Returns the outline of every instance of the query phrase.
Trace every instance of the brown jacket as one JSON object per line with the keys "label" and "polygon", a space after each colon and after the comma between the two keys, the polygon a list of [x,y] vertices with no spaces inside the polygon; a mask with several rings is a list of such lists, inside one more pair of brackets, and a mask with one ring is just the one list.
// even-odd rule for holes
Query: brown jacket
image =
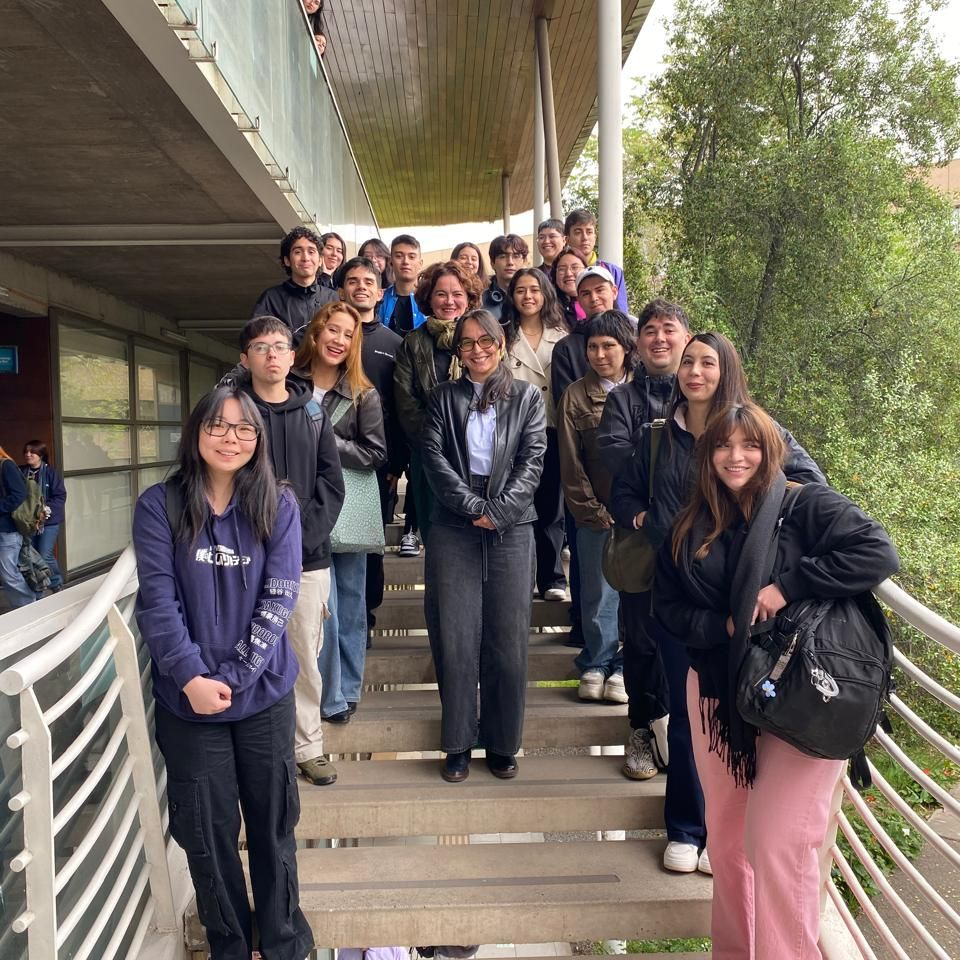
{"label": "brown jacket", "polygon": [[578,527],[593,529],[606,529],[612,521],[606,505],[609,501],[612,477],[604,465],[599,453],[596,437],[607,396],[596,373],[589,368],[584,377],[570,385],[564,392],[559,405],[557,419],[561,475],[564,497]]}

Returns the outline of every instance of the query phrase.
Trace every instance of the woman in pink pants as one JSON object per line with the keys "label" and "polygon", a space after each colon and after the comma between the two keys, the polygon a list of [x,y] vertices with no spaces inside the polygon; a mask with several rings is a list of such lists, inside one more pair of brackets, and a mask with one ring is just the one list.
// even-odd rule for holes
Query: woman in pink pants
{"label": "woman in pink pants", "polygon": [[[869,590],[898,569],[897,554],[883,528],[842,495],[822,484],[809,484],[797,490],[782,525],[772,571],[768,559],[770,545],[749,537],[749,529],[777,521],[787,483],[781,470],[785,446],[776,425],[758,406],[731,404],[712,415],[698,445],[695,490],[658,557],[653,599],[656,618],[674,639],[687,646],[692,665],[687,687],[696,764],[703,790],[714,882],[712,931],[714,960],[815,960],[819,958],[820,876],[818,857],[828,826],[831,796],[845,763],[811,758],[784,742],[745,723],[735,709],[735,681],[753,622],[774,617],[786,604],[800,599],[849,597]],[[692,705],[699,703],[699,724]]]}

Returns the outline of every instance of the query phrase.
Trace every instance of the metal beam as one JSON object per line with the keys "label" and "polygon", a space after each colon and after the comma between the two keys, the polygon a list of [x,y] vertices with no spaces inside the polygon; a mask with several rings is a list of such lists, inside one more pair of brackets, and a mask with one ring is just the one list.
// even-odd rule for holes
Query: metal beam
{"label": "metal beam", "polygon": [[177,321],[177,328],[184,331],[239,332],[250,317],[239,319],[222,318],[216,319],[182,319]]}
{"label": "metal beam", "polygon": [[534,76],[534,147],[533,170],[533,229],[535,237],[538,226],[545,218],[544,214],[545,208],[544,202],[545,180],[545,143],[543,119],[543,110],[539,66],[535,63]]}
{"label": "metal beam", "polygon": [[275,245],[282,238],[282,231],[276,223],[222,223],[218,224],[109,224],[4,226],[0,227],[0,247],[141,246],[168,245]]}
{"label": "metal beam", "polygon": [[502,188],[502,209],[503,233],[508,235],[511,231],[510,225],[511,219],[510,194],[510,175],[505,172],[502,176],[501,186]]}
{"label": "metal beam", "polygon": [[598,108],[599,224],[598,249],[603,257],[618,264],[623,263],[623,181],[621,95],[621,0],[599,0],[597,5],[598,33],[597,80],[598,90]]}
{"label": "metal beam", "polygon": [[537,17],[535,29],[543,111],[546,163],[551,217],[563,220],[563,215],[556,121],[548,29],[548,23],[545,17]]}

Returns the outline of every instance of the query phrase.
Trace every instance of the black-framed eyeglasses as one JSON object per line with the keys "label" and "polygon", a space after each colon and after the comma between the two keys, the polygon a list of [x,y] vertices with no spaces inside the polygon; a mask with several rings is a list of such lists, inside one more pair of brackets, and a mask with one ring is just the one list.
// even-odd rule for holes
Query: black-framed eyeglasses
{"label": "black-framed eyeglasses", "polygon": [[260,432],[256,426],[247,422],[233,423],[226,421],[221,418],[203,421],[203,429],[209,435],[215,437],[224,437],[232,429],[238,441],[251,442],[257,440]]}
{"label": "black-framed eyeglasses", "polygon": [[487,335],[483,335],[475,340],[471,338],[464,338],[459,341],[458,348],[461,353],[469,352],[477,346],[484,350],[488,350],[492,348],[497,344],[497,340],[493,336]]}

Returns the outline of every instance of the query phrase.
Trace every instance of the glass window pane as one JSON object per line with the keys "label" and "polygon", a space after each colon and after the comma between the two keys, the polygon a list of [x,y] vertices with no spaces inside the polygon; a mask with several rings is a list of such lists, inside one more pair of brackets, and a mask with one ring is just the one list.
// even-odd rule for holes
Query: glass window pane
{"label": "glass window pane", "polygon": [[155,484],[165,480],[176,471],[176,465],[166,465],[162,466],[149,468],[138,471],[137,481],[138,487],[138,496],[142,494],[146,489]]}
{"label": "glass window pane", "polygon": [[138,428],[138,463],[153,463],[175,459],[182,429],[179,425],[144,427]]}
{"label": "glass window pane", "polygon": [[180,374],[180,359],[179,354],[164,352],[136,345],[137,374],[137,409],[139,418],[153,420],[170,420],[179,422],[182,418]]}
{"label": "glass window pane", "polygon": [[110,424],[80,424],[64,422],[62,426],[64,451],[64,468],[68,471],[130,465],[132,461],[131,444],[131,429],[128,425]]}
{"label": "glass window pane", "polygon": [[69,477],[65,480],[68,496],[68,507],[66,511],[66,529],[70,568],[74,569],[85,564],[121,551],[131,540],[132,506],[129,471],[88,476]]}
{"label": "glass window pane", "polygon": [[102,418],[112,420],[130,418],[130,408],[128,358],[126,341],[91,332],[62,322],[59,327],[59,355],[61,402],[62,415],[68,417]]}
{"label": "glass window pane", "polygon": [[195,407],[200,398],[216,385],[218,379],[215,367],[191,359],[189,365],[189,401],[191,410]]}

